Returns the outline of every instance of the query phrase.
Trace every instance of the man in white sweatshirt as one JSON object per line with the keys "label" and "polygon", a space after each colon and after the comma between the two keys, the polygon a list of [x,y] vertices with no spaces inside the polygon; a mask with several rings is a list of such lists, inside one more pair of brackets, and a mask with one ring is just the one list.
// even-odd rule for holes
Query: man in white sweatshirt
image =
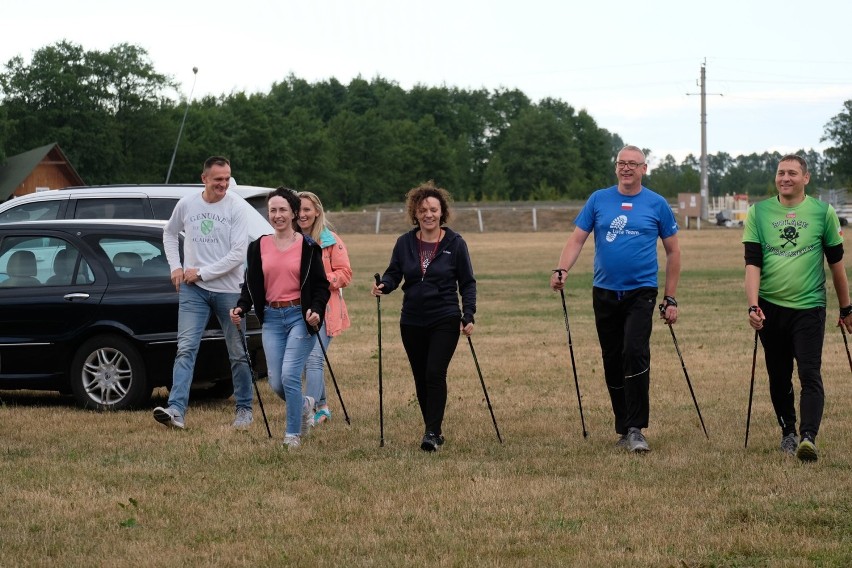
{"label": "man in white sweatshirt", "polygon": [[[205,188],[180,199],[164,229],[163,242],[171,273],[171,279],[179,295],[178,342],[168,406],[154,408],[154,419],[167,426],[184,428],[191,382],[202,335],[212,311],[216,315],[224,334],[230,359],[237,414],[232,427],[239,429],[248,428],[252,422],[252,394],[251,371],[246,361],[239,329],[231,322],[229,312],[238,302],[248,242],[246,209],[236,196],[228,193],[231,170],[229,160],[220,156],[212,156],[205,161],[201,178]],[[179,255],[179,234],[185,232],[183,266]]]}

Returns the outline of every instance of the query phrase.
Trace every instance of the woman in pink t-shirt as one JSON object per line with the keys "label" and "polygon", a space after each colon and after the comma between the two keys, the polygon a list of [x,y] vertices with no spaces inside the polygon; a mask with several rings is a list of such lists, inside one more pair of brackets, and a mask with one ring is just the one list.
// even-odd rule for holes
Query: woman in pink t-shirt
{"label": "woman in pink t-shirt", "polygon": [[270,193],[267,200],[269,220],[275,231],[273,235],[265,235],[249,244],[246,271],[239,302],[232,312],[232,318],[235,322],[254,306],[258,318],[262,325],[262,337],[267,364],[269,384],[273,391],[286,401],[287,418],[283,444],[291,448],[300,446],[303,436],[307,434],[315,409],[315,400],[309,396],[302,397],[301,374],[308,356],[316,344],[315,336],[322,325],[329,296],[329,284],[323,267],[321,247],[310,237],[301,233],[296,218],[301,202],[295,191],[281,187]]}

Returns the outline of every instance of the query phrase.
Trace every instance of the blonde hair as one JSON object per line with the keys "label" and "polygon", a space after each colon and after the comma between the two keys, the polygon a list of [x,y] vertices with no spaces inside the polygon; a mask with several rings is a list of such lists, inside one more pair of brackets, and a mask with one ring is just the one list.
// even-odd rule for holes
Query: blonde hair
{"label": "blonde hair", "polygon": [[326,218],[323,205],[318,196],[312,192],[302,191],[297,194],[300,198],[304,198],[310,200],[317,212],[317,216],[315,219],[310,231],[309,236],[318,243],[320,243],[320,236],[324,228],[331,230],[333,230],[333,226]]}

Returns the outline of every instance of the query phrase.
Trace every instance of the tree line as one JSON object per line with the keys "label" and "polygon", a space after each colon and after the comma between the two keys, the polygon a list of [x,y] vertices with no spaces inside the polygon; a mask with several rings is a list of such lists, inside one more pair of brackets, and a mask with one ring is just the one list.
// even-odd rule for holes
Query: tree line
{"label": "tree line", "polygon": [[[21,55],[9,60],[0,76],[0,159],[57,141],[87,184],[164,182],[183,115],[187,118],[169,181],[181,183],[198,182],[199,166],[210,153],[226,154],[234,163],[235,178],[244,185],[285,186],[317,192],[331,208],[399,201],[405,190],[429,178],[449,189],[458,201],[497,201],[583,199],[593,190],[613,184],[613,157],[623,143],[619,135],[600,127],[588,113],[558,99],[547,98],[535,103],[517,89],[474,90],[418,85],[406,91],[393,81],[378,77],[368,80],[358,77],[345,84],[333,79],[311,83],[290,74],[264,93],[237,92],[187,101],[175,96],[180,86],[171,78],[157,72],[144,48],[124,43],[105,51],[89,51],[65,40],[36,50],[28,63]],[[777,152],[733,157],[723,152],[709,156],[710,195],[730,193],[764,194],[772,191]],[[844,110],[827,125],[825,137],[838,145],[822,153],[801,150],[813,168],[813,185],[837,187],[852,180],[852,101],[847,101]],[[669,155],[658,161],[645,183],[667,197],[699,190],[698,159],[690,154],[680,165]]]}

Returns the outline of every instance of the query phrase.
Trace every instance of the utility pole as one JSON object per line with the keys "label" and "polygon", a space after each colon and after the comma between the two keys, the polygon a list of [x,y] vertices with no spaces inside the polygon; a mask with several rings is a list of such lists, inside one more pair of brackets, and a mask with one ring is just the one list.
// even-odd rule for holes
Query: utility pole
{"label": "utility pole", "polygon": [[706,58],[700,69],[700,97],[701,117],[700,121],[701,127],[701,144],[700,167],[700,193],[702,200],[702,216],[707,217],[709,213],[709,192],[708,169],[707,144],[706,127]]}
{"label": "utility pole", "polygon": [[[708,93],[706,91],[706,59],[701,65],[699,85],[700,87],[700,114],[701,136],[700,173],[700,194],[702,201],[702,216],[706,218],[709,213],[709,187],[708,174],[709,168],[707,150],[707,141],[706,98]],[[712,95],[722,96],[722,93],[712,93]],[[693,95],[696,93],[687,93],[687,95]]]}

